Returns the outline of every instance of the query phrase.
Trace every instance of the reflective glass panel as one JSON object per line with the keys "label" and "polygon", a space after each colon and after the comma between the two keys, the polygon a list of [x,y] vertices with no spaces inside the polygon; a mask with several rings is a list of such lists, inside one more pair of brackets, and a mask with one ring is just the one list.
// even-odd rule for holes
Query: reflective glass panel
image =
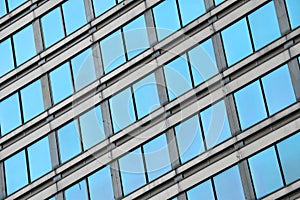
{"label": "reflective glass panel", "polygon": [[9,0],[7,1],[9,10],[10,11],[16,8],[28,0]]}
{"label": "reflective glass panel", "polygon": [[1,76],[12,70],[14,68],[14,64],[13,55],[11,44],[11,39],[9,38],[0,43],[0,64],[1,62],[0,71],[0,76]]}
{"label": "reflective glass panel", "polygon": [[0,17],[1,17],[6,14],[6,9],[5,0],[1,0],[0,3]]}
{"label": "reflective glass panel", "polygon": [[178,2],[182,21],[183,25],[185,25],[192,21],[201,15],[205,13],[205,5],[203,0],[188,0],[190,1],[183,0],[179,0]]}
{"label": "reflective glass panel", "polygon": [[215,200],[214,195],[211,181],[210,179],[206,181],[191,189],[187,191],[187,194],[188,200],[197,200],[201,199],[206,200]]}
{"label": "reflective glass panel", "polygon": [[67,189],[64,193],[65,193],[65,199],[68,200],[76,200],[74,199],[83,200],[88,200],[88,197],[86,185],[86,181],[84,180],[80,182]]}
{"label": "reflective glass panel", "polygon": [[93,0],[93,4],[94,8],[95,16],[98,16],[102,14],[111,8],[115,5],[116,5],[115,1],[113,0],[105,0],[107,1],[99,0]]}
{"label": "reflective glass panel", "polygon": [[215,5],[218,5],[225,1],[226,0],[213,0],[215,1]]}
{"label": "reflective glass panel", "polygon": [[286,3],[289,17],[292,29],[293,28],[295,28],[299,26],[300,24],[300,1],[294,0],[286,0]]}

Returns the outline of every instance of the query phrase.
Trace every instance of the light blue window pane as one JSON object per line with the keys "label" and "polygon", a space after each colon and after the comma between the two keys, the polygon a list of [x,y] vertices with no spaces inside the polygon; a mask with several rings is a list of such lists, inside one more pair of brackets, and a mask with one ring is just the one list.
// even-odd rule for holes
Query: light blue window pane
{"label": "light blue window pane", "polygon": [[213,0],[215,1],[215,5],[218,5],[225,1],[226,0]]}
{"label": "light blue window pane", "polygon": [[1,132],[0,130],[1,135],[4,135],[12,130],[18,126],[21,125],[22,121],[21,120],[20,105],[19,98],[17,93],[14,94],[0,102],[0,121],[1,127],[0,125]]}
{"label": "light blue window pane", "polygon": [[46,48],[52,45],[60,40],[64,37],[64,32],[60,7],[58,7],[45,15],[41,18],[41,22],[43,31],[43,35],[44,43]]}
{"label": "light blue window pane", "polygon": [[197,200],[201,199],[206,200],[215,200],[214,195],[211,181],[210,179],[193,188],[187,191],[188,200]]}
{"label": "light blue window pane", "polygon": [[247,23],[245,18],[243,18],[221,32],[222,37],[226,56],[228,65],[229,67],[247,56],[253,52],[248,28]]}
{"label": "light blue window pane", "polygon": [[274,147],[272,147],[263,151],[248,159],[250,169],[254,186],[257,198],[260,198],[282,187],[283,185],[282,178],[280,172],[279,166]]}
{"label": "light blue window pane", "polygon": [[121,32],[122,31],[118,30],[101,41],[100,42],[102,57],[104,68],[105,73],[107,73],[113,70],[125,62],[125,56],[123,42]]}
{"label": "light blue window pane", "polygon": [[7,195],[9,195],[13,193],[24,186],[28,184],[27,166],[26,165],[25,151],[24,150],[4,161],[5,172],[6,182]]}
{"label": "light blue window pane", "polygon": [[1,76],[12,70],[14,67],[13,54],[11,44],[11,38],[7,39],[2,42],[0,42],[0,61],[1,65],[0,70],[0,76]]}
{"label": "light blue window pane", "polygon": [[217,67],[216,60],[212,43],[212,39],[209,39],[204,42],[191,50],[188,53],[192,69],[192,73],[195,85],[196,85],[200,84],[213,76],[218,73],[218,69]]}
{"label": "light blue window pane", "polygon": [[90,198],[92,200],[98,200],[101,196],[101,199],[109,200],[113,200],[114,198],[113,188],[112,183],[111,175],[109,166],[106,166],[97,172],[88,177],[88,179]]}
{"label": "light blue window pane", "polygon": [[128,55],[128,59],[130,59],[134,57],[142,52],[146,49],[149,48],[149,44],[147,31],[144,14],[131,22],[123,28],[127,53]]}
{"label": "light blue window pane", "polygon": [[58,137],[59,146],[60,152],[61,163],[62,163],[70,159],[75,156],[81,152],[80,139],[78,129],[78,125],[77,127],[76,121],[73,121],[61,128],[57,131]]}
{"label": "light blue window pane", "polygon": [[38,80],[23,88],[21,91],[21,98],[23,111],[24,119],[25,122],[33,118],[39,114],[44,111],[43,96],[42,91],[41,82],[42,81]]}
{"label": "light blue window pane", "polygon": [[10,11],[16,8],[28,0],[8,0],[7,3],[8,1],[8,5],[9,11]]}
{"label": "light blue window pane", "polygon": [[155,21],[158,38],[160,40],[161,40],[168,36],[172,33],[180,28],[180,25],[176,2],[175,0],[166,0],[161,3],[155,7],[153,8],[153,12]]}
{"label": "light blue window pane", "polygon": [[234,94],[235,99],[239,118],[242,130],[243,130],[257,123],[267,117],[267,115],[263,99],[262,92],[259,81],[255,81],[255,82],[249,85],[238,91]]}
{"label": "light blue window pane", "polygon": [[300,172],[299,168],[300,158],[300,145],[299,147],[300,141],[300,133],[297,134],[277,144],[279,156],[280,158],[281,164],[283,171],[285,180],[287,184],[289,184],[299,179],[300,179]]}
{"label": "light blue window pane", "polygon": [[188,0],[190,1],[182,0],[178,0],[181,17],[183,25],[185,25],[192,21],[198,17],[206,12],[205,7],[204,0]]}
{"label": "light blue window pane", "polygon": [[191,118],[183,122],[177,126],[175,128],[177,143],[179,151],[180,158],[182,163],[184,163],[190,160],[198,155],[202,152],[204,151],[204,147],[201,129],[200,128],[199,118],[197,114]]}
{"label": "light blue window pane", "polygon": [[95,145],[101,141],[105,138],[103,123],[100,107],[97,107],[80,116],[79,119],[81,128],[82,140],[84,150],[85,150]]}
{"label": "light blue window pane", "polygon": [[136,83],[133,86],[135,101],[137,110],[137,114],[139,119],[143,117],[151,112],[157,108],[160,107],[159,97],[158,95],[157,86],[154,74],[152,73],[153,74],[149,75]]}
{"label": "light blue window pane", "polygon": [[110,103],[110,107],[114,131],[115,133],[119,131],[135,121],[136,120],[134,111],[132,95],[130,88],[127,88],[121,92],[111,98],[109,102]]}
{"label": "light blue window pane", "polygon": [[28,155],[30,174],[30,180],[33,181],[50,171],[52,168],[51,163],[50,150],[49,146],[48,137],[45,137],[32,145],[28,147]]}
{"label": "light blue window pane", "polygon": [[92,82],[96,79],[93,57],[91,48],[89,48],[78,55],[72,59],[71,58],[71,62],[72,68],[75,88],[77,91],[81,89],[86,86]]}
{"label": "light blue window pane", "polygon": [[254,43],[255,50],[259,49],[271,42],[280,36],[279,24],[278,23],[275,9],[273,1],[272,1],[267,4],[249,15],[249,19],[250,27]]}
{"label": "light blue window pane", "polygon": [[84,1],[82,0],[69,0],[62,5],[64,18],[65,25],[66,29],[66,33],[69,34],[73,32],[78,29],[86,23],[87,23],[85,13]]}
{"label": "light blue window pane", "polygon": [[278,69],[263,77],[262,80],[264,90],[266,98],[268,108],[271,115],[279,111],[288,106],[296,101],[296,100],[292,84],[287,64],[283,66]]}
{"label": "light blue window pane", "polygon": [[54,71],[50,72],[50,81],[52,92],[52,96],[54,104],[55,104],[66,98],[72,94],[73,92],[72,80],[71,75],[69,63],[68,62],[55,69]]}
{"label": "light blue window pane", "polygon": [[299,26],[300,24],[300,1],[294,0],[286,0],[286,3],[289,17],[291,25],[291,26],[293,29]]}
{"label": "light blue window pane", "polygon": [[35,55],[36,55],[35,41],[34,40],[33,27],[31,24],[20,31],[13,35],[14,46],[15,50],[17,66],[23,63],[31,58]]}
{"label": "light blue window pane", "polygon": [[64,192],[65,194],[65,199],[68,200],[76,200],[74,199],[83,200],[88,200],[88,197],[86,185],[86,181],[84,180],[80,182],[69,188]]}
{"label": "light blue window pane", "polygon": [[206,143],[208,149],[222,142],[231,137],[231,134],[229,125],[228,118],[224,101],[220,101],[207,109],[200,113],[201,118],[205,137]]}
{"label": "light blue window pane", "polygon": [[241,180],[239,170],[237,166],[235,166],[231,168],[214,177],[214,180],[217,197],[218,200],[240,200],[245,199]]}
{"label": "light blue window pane", "polygon": [[1,0],[0,3],[0,17],[1,17],[6,14],[6,9],[5,0]]}
{"label": "light blue window pane", "polygon": [[159,177],[167,172],[171,170],[171,165],[168,148],[168,145],[165,134],[163,134],[158,137],[154,139],[147,143],[143,146],[146,165],[147,172],[149,180],[150,181],[151,181]]}
{"label": "light blue window pane", "polygon": [[95,16],[98,16],[102,14],[111,8],[115,5],[116,5],[115,0],[105,0],[107,1],[99,0],[93,0],[93,4],[94,8]]}
{"label": "light blue window pane", "polygon": [[169,99],[170,101],[176,98],[186,92],[192,88],[192,83],[188,64],[186,54],[184,54],[171,62],[164,66],[164,71],[166,82]]}
{"label": "light blue window pane", "polygon": [[119,159],[120,170],[123,189],[124,195],[126,195],[146,184],[145,171],[143,163],[142,154],[140,147],[132,152],[129,153],[123,157]]}

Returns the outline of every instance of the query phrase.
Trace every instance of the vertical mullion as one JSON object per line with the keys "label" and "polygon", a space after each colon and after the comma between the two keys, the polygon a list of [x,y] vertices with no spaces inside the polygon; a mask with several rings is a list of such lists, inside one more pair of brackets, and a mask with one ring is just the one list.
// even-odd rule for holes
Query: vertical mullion
{"label": "vertical mullion", "polygon": [[208,150],[206,142],[206,139],[203,126],[201,116],[200,114],[202,111],[198,113],[197,114],[198,118],[201,132],[202,139],[204,146],[204,151],[207,151]]}
{"label": "vertical mullion", "polygon": [[259,82],[261,89],[264,103],[266,112],[267,112],[267,117],[271,116],[270,115],[268,106],[265,93],[262,81],[262,78],[259,78]]}
{"label": "vertical mullion", "polygon": [[135,121],[137,121],[139,119],[137,109],[136,101],[135,100],[135,96],[133,88],[133,85],[129,86],[131,94],[131,99],[132,97],[134,111],[135,117]]}
{"label": "vertical mullion", "polygon": [[255,52],[254,40],[252,34],[251,28],[248,16],[245,16],[245,17],[247,24],[248,31],[250,38],[252,50],[252,53]]}
{"label": "vertical mullion", "polygon": [[142,155],[143,164],[145,172],[144,172],[146,180],[146,184],[149,183],[149,179],[148,175],[147,171],[148,173],[146,162],[145,154],[144,150],[143,145],[139,148],[141,148],[141,153],[142,151],[141,157]]}
{"label": "vertical mullion", "polygon": [[275,143],[274,147],[278,163],[281,175],[281,178],[283,182],[283,185],[286,186],[287,185],[285,180],[285,176],[283,170],[282,164],[281,163],[281,159],[280,158],[278,149],[276,144]]}

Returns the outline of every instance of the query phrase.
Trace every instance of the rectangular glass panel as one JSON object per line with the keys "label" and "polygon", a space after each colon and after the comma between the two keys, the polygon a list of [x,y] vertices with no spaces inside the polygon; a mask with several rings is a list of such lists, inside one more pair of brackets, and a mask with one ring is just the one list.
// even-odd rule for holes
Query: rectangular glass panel
{"label": "rectangular glass panel", "polygon": [[74,199],[83,200],[88,200],[88,197],[86,185],[86,181],[84,180],[82,180],[82,181],[74,185],[66,190],[65,189],[64,195],[65,193],[65,200],[76,200]]}
{"label": "rectangular glass panel", "polygon": [[215,5],[218,5],[225,1],[226,0],[213,0],[215,1]]}
{"label": "rectangular glass panel", "polygon": [[178,1],[182,22],[184,26],[206,12],[205,7],[204,0],[190,0],[188,1],[184,0],[180,0]]}
{"label": "rectangular glass panel", "polygon": [[0,43],[0,61],[1,65],[0,70],[0,76],[4,75],[5,74],[13,69],[14,69],[14,65],[13,54],[11,44],[11,39],[9,38]]}
{"label": "rectangular glass panel", "polygon": [[8,5],[9,11],[11,11],[16,8],[20,6],[22,4],[28,0],[9,0],[7,1]]}
{"label": "rectangular glass panel", "polygon": [[201,199],[206,200],[214,200],[214,194],[212,186],[212,183],[210,179],[206,181],[191,189],[187,191],[187,194],[188,200],[197,200]]}
{"label": "rectangular glass panel", "polygon": [[96,16],[98,16],[104,13],[115,5],[116,5],[116,4],[115,0],[104,0],[106,1],[100,0],[93,0],[93,4],[95,15]]}
{"label": "rectangular glass panel", "polygon": [[1,0],[0,3],[0,17],[1,17],[6,14],[7,11],[6,8],[5,0]]}
{"label": "rectangular glass panel", "polygon": [[286,0],[286,3],[289,17],[292,29],[293,29],[299,26],[300,24],[300,1],[294,0]]}

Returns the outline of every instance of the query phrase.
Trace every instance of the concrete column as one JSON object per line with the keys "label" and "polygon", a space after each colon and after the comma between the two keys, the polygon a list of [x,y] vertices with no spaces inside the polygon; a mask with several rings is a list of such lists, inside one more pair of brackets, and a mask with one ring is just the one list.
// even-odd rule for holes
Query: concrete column
{"label": "concrete column", "polygon": [[85,9],[86,17],[86,18],[89,23],[91,21],[96,17],[94,16],[92,0],[84,0]]}
{"label": "concrete column", "polygon": [[289,70],[293,86],[296,98],[299,102],[300,98],[300,70],[299,63],[297,58],[295,58],[288,62]]}
{"label": "concrete column", "polygon": [[286,33],[290,32],[291,28],[289,22],[287,10],[284,0],[274,0],[274,3],[276,11],[278,21],[280,29],[281,35],[285,35]]}
{"label": "concrete column", "polygon": [[211,10],[215,7],[214,4],[214,0],[204,0],[206,11],[210,11]]}
{"label": "concrete column", "polygon": [[5,179],[4,166],[4,162],[0,162],[0,199],[4,199],[6,196],[5,183]]}
{"label": "concrete column", "polygon": [[152,46],[157,43],[158,39],[157,34],[155,28],[154,16],[153,15],[152,9],[148,10],[144,13],[146,24],[148,36],[150,46]]}

